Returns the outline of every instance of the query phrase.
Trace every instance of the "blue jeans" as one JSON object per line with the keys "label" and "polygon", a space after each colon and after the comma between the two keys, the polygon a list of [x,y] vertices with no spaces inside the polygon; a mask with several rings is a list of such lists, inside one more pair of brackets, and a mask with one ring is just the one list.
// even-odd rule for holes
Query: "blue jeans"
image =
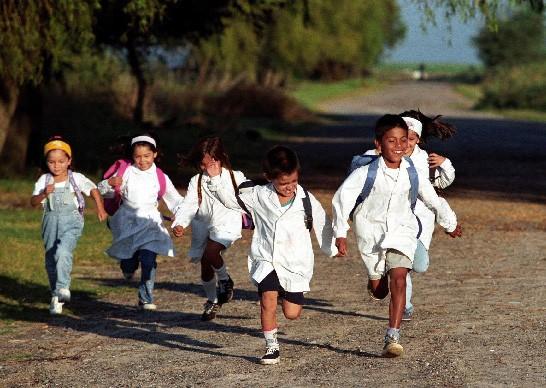
{"label": "blue jeans", "polygon": [[[412,270],[417,273],[424,273],[428,269],[429,263],[429,257],[428,252],[419,239],[418,242],[414,258]],[[408,272],[406,279],[406,300],[405,311],[410,314],[413,313],[413,306],[411,302],[412,292],[412,287],[411,272]]]}
{"label": "blue jeans", "polygon": [[157,253],[144,249],[136,251],[132,258],[121,260],[120,265],[121,270],[125,273],[133,273],[137,270],[140,262],[141,270],[141,279],[139,285],[138,297],[141,304],[153,303],[153,293],[157,263],[156,261]]}
{"label": "blue jeans", "polygon": [[69,289],[71,281],[71,274],[73,262],[73,252],[82,233],[84,224],[83,218],[78,211],[73,199],[74,195],[70,193],[68,184],[64,189],[58,188],[48,197],[42,221],[42,238],[44,243],[45,253],[45,266],[47,273],[51,292],[53,296],[58,295],[59,288]]}

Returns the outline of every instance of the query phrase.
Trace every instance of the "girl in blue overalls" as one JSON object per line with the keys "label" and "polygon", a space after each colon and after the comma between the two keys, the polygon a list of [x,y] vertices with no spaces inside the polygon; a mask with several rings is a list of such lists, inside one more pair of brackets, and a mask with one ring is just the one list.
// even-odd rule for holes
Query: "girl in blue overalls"
{"label": "girl in blue overalls", "polygon": [[48,276],[52,296],[49,310],[52,315],[61,314],[63,304],[70,301],[70,286],[73,257],[73,251],[82,232],[84,223],[83,212],[85,202],[82,193],[88,196],[92,196],[95,201],[99,220],[104,221],[107,217],[100,194],[95,184],[83,175],[71,170],[72,152],[69,144],[59,137],[54,137],[44,145],[44,152],[48,173],[41,175],[36,183],[31,199],[31,205],[35,207],[43,206],[44,212],[42,223],[42,234],[45,250],[45,265]]}

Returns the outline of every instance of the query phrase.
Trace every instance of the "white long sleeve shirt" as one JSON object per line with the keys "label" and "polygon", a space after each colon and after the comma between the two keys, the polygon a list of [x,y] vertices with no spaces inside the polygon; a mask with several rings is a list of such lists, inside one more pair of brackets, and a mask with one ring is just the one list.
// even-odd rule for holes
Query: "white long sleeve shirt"
{"label": "white long sleeve shirt", "polygon": [[[365,256],[384,255],[387,249],[395,249],[403,253],[413,260],[417,243],[418,225],[417,220],[411,209],[409,194],[411,186],[407,170],[409,163],[403,158],[399,169],[388,168],[381,157],[374,185],[368,197],[354,210],[354,224],[357,241],[361,255]],[[363,187],[368,171],[368,166],[359,167],[349,175],[336,192],[333,199],[334,231],[336,237],[346,237],[350,227],[348,222],[349,216]],[[435,210],[439,224],[449,232],[453,231],[457,224],[456,216],[447,203],[439,198],[429,181],[419,179],[418,197],[427,206]]]}
{"label": "white long sleeve shirt", "polygon": [[[280,203],[276,192],[272,184],[261,186],[256,186],[241,193],[240,198],[252,215],[255,225],[250,253],[248,257],[248,265],[251,278],[255,284],[259,283],[271,272],[275,270],[278,276],[280,284],[287,292],[306,292],[310,290],[310,282],[312,277],[314,264],[314,255],[310,233],[305,224],[305,213],[302,200],[305,196],[303,188],[298,185],[294,201],[289,205],[283,207]],[[308,192],[312,208],[313,222],[313,229],[321,250],[328,256],[333,256],[337,254],[330,221],[321,205],[312,194]],[[234,209],[241,209],[232,193],[224,189],[224,185],[219,184],[220,177],[215,177],[210,180],[209,187],[219,200],[227,206]]]}

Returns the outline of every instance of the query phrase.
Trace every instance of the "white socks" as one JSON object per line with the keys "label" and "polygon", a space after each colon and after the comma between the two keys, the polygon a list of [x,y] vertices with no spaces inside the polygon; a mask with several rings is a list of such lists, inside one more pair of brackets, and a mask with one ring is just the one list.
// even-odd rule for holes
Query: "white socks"
{"label": "white socks", "polygon": [[218,303],[217,293],[216,286],[216,278],[214,277],[209,281],[202,281],[203,288],[205,292],[206,296],[208,300],[214,303]]}
{"label": "white socks", "polygon": [[277,328],[274,329],[269,331],[263,331],[266,342],[266,347],[280,348],[277,339]]}
{"label": "white socks", "polygon": [[212,267],[215,273],[218,280],[227,280],[229,277],[225,263],[221,267],[217,269],[213,267]]}

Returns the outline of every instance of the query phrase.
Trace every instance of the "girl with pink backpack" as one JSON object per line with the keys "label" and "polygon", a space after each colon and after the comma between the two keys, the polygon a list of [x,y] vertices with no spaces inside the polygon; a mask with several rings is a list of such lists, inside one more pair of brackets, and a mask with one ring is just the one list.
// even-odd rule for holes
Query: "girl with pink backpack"
{"label": "girl with pink backpack", "polygon": [[151,136],[146,134],[130,139],[130,158],[118,160],[105,174],[104,179],[98,186],[105,201],[105,206],[110,215],[109,224],[113,238],[112,245],[106,250],[107,254],[119,261],[125,279],[130,280],[140,265],[141,273],[138,295],[138,308],[145,310],[155,310],[153,291],[157,264],[156,259],[157,255],[174,256],[173,244],[168,231],[163,225],[163,220],[158,208],[158,202],[162,199],[169,210],[175,214],[183,201],[183,197],[178,192],[169,178],[154,163],[157,156],[157,141]]}

